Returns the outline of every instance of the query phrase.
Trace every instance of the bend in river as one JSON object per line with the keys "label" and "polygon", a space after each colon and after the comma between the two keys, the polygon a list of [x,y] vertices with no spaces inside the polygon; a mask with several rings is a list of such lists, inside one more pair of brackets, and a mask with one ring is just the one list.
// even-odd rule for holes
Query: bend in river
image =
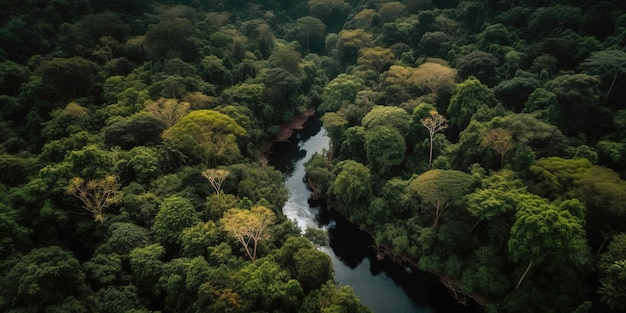
{"label": "bend in river", "polygon": [[285,173],[286,184],[290,191],[290,196],[282,212],[303,231],[309,227],[328,230],[331,246],[319,248],[331,257],[333,265],[335,281],[339,284],[350,285],[363,304],[376,313],[433,312],[470,312],[466,308],[457,304],[442,285],[438,281],[436,277],[409,267],[399,265],[387,260],[377,260],[371,247],[372,241],[370,236],[331,211],[326,210],[318,206],[309,206],[311,192],[306,185],[304,164],[313,154],[329,147],[329,138],[321,127],[320,117],[316,116],[309,119],[303,129],[294,133],[289,142],[275,143],[271,150],[270,163]]}

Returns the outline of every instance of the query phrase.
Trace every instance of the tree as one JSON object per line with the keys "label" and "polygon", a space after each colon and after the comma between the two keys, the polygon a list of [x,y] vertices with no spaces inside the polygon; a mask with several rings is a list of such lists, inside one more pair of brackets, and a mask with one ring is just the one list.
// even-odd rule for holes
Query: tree
{"label": "tree", "polygon": [[[84,301],[89,288],[85,283],[85,276],[81,268],[81,264],[72,253],[57,246],[49,246],[31,250],[11,262],[3,264],[3,272],[0,284],[0,296],[3,300],[0,304],[0,309],[5,312],[44,312],[51,309],[55,306],[61,307],[66,302],[80,300]],[[82,303],[75,312],[86,312],[86,309]]]}
{"label": "tree", "polygon": [[496,97],[505,107],[514,111],[515,112],[520,112],[524,107],[524,105],[527,101],[532,93],[536,91],[540,84],[538,80],[534,78],[518,77],[513,77],[515,78],[499,82],[494,88],[494,93]]}
{"label": "tree", "polygon": [[344,102],[354,102],[359,91],[364,89],[365,85],[364,81],[360,78],[353,75],[342,73],[325,85],[322,95],[322,102],[319,108],[320,112],[335,112],[339,110]]}
{"label": "tree", "polygon": [[76,177],[71,180],[70,184],[67,188],[67,192],[80,199],[83,204],[83,209],[93,214],[95,221],[104,222],[103,211],[113,204],[117,202],[116,196],[118,191],[119,185],[116,177],[112,175],[109,175],[101,179],[96,179],[87,181],[80,177]]}
{"label": "tree", "polygon": [[111,124],[104,129],[104,143],[110,147],[118,146],[123,149],[130,149],[141,146],[150,146],[158,144],[162,142],[161,134],[166,127],[161,120],[154,116],[145,112],[140,112],[129,117],[112,121]]}
{"label": "tree", "polygon": [[265,166],[253,163],[251,164],[237,164],[229,166],[228,169],[232,178],[227,180],[227,185],[223,186],[225,190],[232,190],[231,193],[235,194],[242,198],[246,197],[255,204],[261,201],[265,201],[269,202],[274,210],[280,210],[288,198],[289,192],[284,183],[284,174],[271,166]]}
{"label": "tree", "polygon": [[269,209],[263,206],[255,206],[249,210],[243,209],[238,209],[234,208],[227,211],[220,221],[226,231],[232,234],[243,246],[247,254],[251,261],[257,260],[257,246],[260,241],[270,239],[270,234],[266,231],[269,226],[273,224],[275,217],[274,213]]}
{"label": "tree", "polygon": [[626,309],[626,234],[622,233],[614,236],[606,252],[601,255],[598,263],[598,267],[600,272],[600,286],[598,292],[601,297],[601,301],[607,304],[611,310],[618,311],[622,311]]}
{"label": "tree", "polygon": [[164,247],[156,243],[143,247],[139,247],[132,250],[129,255],[129,260],[132,276],[132,282],[140,290],[152,291],[155,290],[155,286],[162,274],[164,265],[162,259],[166,252]]}
{"label": "tree", "polygon": [[563,129],[565,134],[573,134],[583,128],[591,110],[600,104],[600,100],[602,97],[602,93],[599,88],[600,80],[596,77],[585,74],[567,74],[561,75],[546,83],[546,89],[554,93],[557,97],[559,105],[559,112],[561,117],[559,126]]}
{"label": "tree", "polygon": [[309,247],[300,249],[294,254],[293,258],[296,275],[295,276],[296,280],[301,284],[305,291],[309,291],[317,289],[327,281],[332,279],[333,270],[331,258],[328,254]]}
{"label": "tree", "polygon": [[372,196],[371,175],[369,168],[362,164],[352,160],[345,160],[336,164],[333,170],[336,176],[330,187],[329,192],[338,202],[343,211],[355,208],[368,203]]}
{"label": "tree", "polygon": [[373,47],[364,47],[360,49],[360,55],[356,62],[359,64],[369,65],[373,69],[379,74],[385,70],[385,68],[394,62],[396,58],[394,54],[391,49],[378,46]]}
{"label": "tree", "polygon": [[367,129],[371,129],[380,126],[392,127],[398,130],[402,134],[407,133],[410,120],[410,117],[406,111],[400,107],[390,106],[375,106],[361,119],[361,125]]}
{"label": "tree", "polygon": [[391,169],[395,166],[400,164],[404,159],[406,151],[406,144],[403,136],[397,129],[387,126],[378,126],[367,130],[365,134],[365,148],[368,161],[368,166],[370,170],[385,177],[391,177]]}
{"label": "tree", "polygon": [[436,133],[444,131],[448,127],[447,120],[444,116],[440,114],[435,110],[430,112],[430,116],[425,118],[420,119],[420,121],[424,127],[428,130],[429,134],[429,141],[430,145],[429,154],[429,168],[432,164],[433,146],[433,138]]}
{"label": "tree", "polygon": [[178,196],[172,196],[163,200],[159,207],[159,210],[155,218],[154,223],[151,229],[154,235],[154,238],[164,245],[175,245],[181,243],[181,235],[184,229],[192,226],[200,222],[200,220],[192,204],[188,199]]}
{"label": "tree", "polygon": [[213,163],[220,161],[232,161],[238,158],[240,154],[237,139],[245,135],[246,131],[229,116],[213,110],[195,110],[190,113],[179,120],[171,127],[165,130],[162,136],[167,139],[187,153],[188,156],[204,160],[206,164]]}
{"label": "tree", "polygon": [[451,68],[445,61],[437,59],[430,59],[430,60],[418,66],[413,73],[416,84],[426,87],[432,94],[437,95],[438,91],[444,88],[449,87],[454,85],[458,75],[455,69]]}
{"label": "tree", "polygon": [[304,16],[296,20],[296,29],[298,36],[301,40],[305,40],[306,44],[305,43],[307,54],[310,50],[311,38],[319,38],[323,37],[326,27],[326,26],[320,19],[310,16]]}
{"label": "tree", "polygon": [[368,32],[362,29],[358,29],[350,30],[345,29],[338,33],[339,39],[337,43],[337,47],[339,52],[340,60],[351,63],[357,61],[358,53],[362,48],[370,45],[374,37]]}
{"label": "tree", "polygon": [[436,169],[427,171],[411,180],[408,186],[409,190],[417,194],[424,204],[430,205],[435,209],[433,221],[433,226],[437,228],[446,209],[452,206],[458,207],[464,200],[464,196],[473,190],[474,180],[471,175],[466,173],[455,170],[444,170]]}
{"label": "tree", "polygon": [[501,162],[500,166],[503,167],[505,155],[514,147],[512,135],[510,131],[506,129],[502,128],[495,128],[488,131],[483,139],[483,144],[490,146],[493,149],[501,156]]}
{"label": "tree", "polygon": [[515,173],[510,170],[500,170],[482,181],[482,187],[477,189],[473,192],[465,196],[467,205],[467,209],[470,214],[477,217],[482,220],[490,220],[499,215],[514,212],[519,204],[519,202],[524,200],[523,195],[527,195],[526,187],[520,179],[515,177]]}
{"label": "tree", "polygon": [[265,87],[264,94],[267,102],[273,104],[273,106],[266,106],[264,112],[264,120],[281,123],[289,121],[295,114],[297,107],[296,97],[303,83],[299,77],[284,69],[280,68],[271,68],[264,73],[263,78],[263,82]]}
{"label": "tree", "polygon": [[498,58],[491,53],[479,50],[476,50],[458,57],[456,67],[458,70],[461,77],[467,80],[472,76],[492,87],[496,81],[497,83],[497,75],[496,68],[499,64]]}
{"label": "tree", "polygon": [[175,99],[160,98],[155,101],[151,101],[146,104],[144,110],[152,114],[165,125],[165,128],[168,128],[172,126],[180,119],[189,113],[190,109],[190,103],[182,101]]}
{"label": "tree", "polygon": [[578,30],[582,20],[582,12],[581,8],[567,5],[554,5],[550,6],[537,8],[537,10],[533,12],[528,21],[528,33],[534,38],[540,38],[554,36],[558,36],[567,29]]}
{"label": "tree", "polygon": [[618,90],[615,84],[618,83],[618,88],[622,85],[623,78],[626,73],[626,52],[619,50],[607,50],[603,51],[594,51],[580,65],[581,69],[590,75],[595,75],[599,76],[604,86],[608,86],[605,96],[609,97],[614,89]]}
{"label": "tree", "polygon": [[98,74],[99,68],[97,64],[81,57],[74,57],[70,58],[56,58],[42,62],[40,66],[34,72],[42,77],[42,82],[47,88],[51,88],[51,94],[65,100],[70,99],[75,99],[86,96],[91,89],[100,78]]}
{"label": "tree", "polygon": [[99,40],[100,43],[91,54],[101,59],[105,63],[112,61],[115,57],[118,50],[123,47],[123,44],[119,43],[116,39],[110,36],[102,36]]}
{"label": "tree", "polygon": [[218,203],[219,201],[221,188],[222,184],[229,174],[230,173],[228,170],[222,169],[207,169],[201,173],[207,179],[208,179],[212,186],[214,188],[218,198]]}
{"label": "tree", "polygon": [[386,72],[384,80],[385,85],[387,85],[386,92],[390,93],[394,93],[399,102],[402,102],[407,100],[411,94],[411,90],[416,86],[415,69],[411,67],[400,65],[391,65],[388,71]]}
{"label": "tree", "polygon": [[535,195],[527,194],[525,201],[519,201],[514,224],[511,228],[508,250],[514,262],[524,261],[529,263],[526,270],[519,279],[515,289],[518,289],[533,265],[545,265],[549,274],[558,266],[571,266],[579,268],[590,263],[590,254],[583,226],[585,217],[578,217],[563,208],[567,203],[565,202],[559,207],[549,203],[544,199]]}
{"label": "tree", "polygon": [[272,53],[268,59],[268,61],[271,67],[281,68],[287,71],[292,74],[297,76],[301,73],[300,64],[302,58],[300,53],[289,47],[285,46],[286,47],[277,47]]}
{"label": "tree", "polygon": [[347,3],[343,0],[308,0],[307,5],[310,15],[318,18],[328,25],[343,25],[339,22],[344,20],[350,8],[350,4]]}
{"label": "tree", "polygon": [[450,117],[450,122],[455,125],[460,129],[464,129],[469,123],[473,115],[482,107],[490,108],[496,105],[497,101],[492,90],[490,89],[475,77],[469,77],[463,82],[458,84],[455,92],[450,101],[447,111]]}
{"label": "tree", "polygon": [[192,23],[188,19],[181,17],[174,17],[172,18],[164,18],[157,24],[146,32],[145,45],[147,51],[151,57],[158,59],[167,59],[169,57],[182,55],[185,60],[184,52],[189,44],[187,40],[190,37],[195,33],[195,29]]}
{"label": "tree", "polygon": [[398,18],[406,14],[406,6],[398,1],[394,1],[392,2],[381,3],[377,13],[378,13],[381,23],[387,23],[395,21]]}

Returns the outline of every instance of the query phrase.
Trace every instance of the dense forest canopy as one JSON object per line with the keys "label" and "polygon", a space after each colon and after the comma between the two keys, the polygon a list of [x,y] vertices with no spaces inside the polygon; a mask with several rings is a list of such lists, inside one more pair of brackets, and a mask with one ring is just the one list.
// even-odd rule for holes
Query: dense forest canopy
{"label": "dense forest canopy", "polygon": [[626,92],[626,4],[619,1],[527,0],[303,0],[291,1],[111,0],[27,0],[0,4],[0,312],[367,312],[350,287],[334,285],[331,260],[280,213],[288,195],[281,173],[267,163],[267,146],[294,117],[317,109],[331,140],[331,148],[307,162],[307,174],[317,196],[374,237],[377,254],[437,274],[461,301],[477,301],[488,312],[620,312],[626,309],[626,110],[622,103]]}

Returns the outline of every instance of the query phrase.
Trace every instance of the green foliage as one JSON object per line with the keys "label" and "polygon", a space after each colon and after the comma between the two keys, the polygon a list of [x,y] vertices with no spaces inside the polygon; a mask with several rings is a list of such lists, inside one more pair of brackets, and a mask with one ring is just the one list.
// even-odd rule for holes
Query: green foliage
{"label": "green foliage", "polygon": [[365,115],[361,121],[361,125],[369,129],[379,126],[384,126],[396,128],[401,134],[407,133],[410,118],[406,111],[402,108],[390,106],[374,106],[370,112]]}
{"label": "green foliage", "polygon": [[332,279],[332,275],[333,271],[330,257],[326,253],[313,249],[301,249],[297,251],[293,257],[296,274],[295,277],[302,286],[306,292],[317,289],[327,281]]}
{"label": "green foliage", "polygon": [[445,210],[449,207],[460,207],[464,201],[463,197],[473,189],[475,182],[471,175],[455,170],[446,170],[434,169],[426,172],[412,179],[408,186],[408,190],[415,193],[426,207],[432,207],[435,209],[433,221],[433,225],[437,226]]}
{"label": "green foliage", "polygon": [[127,119],[114,122],[107,127],[104,132],[104,143],[108,146],[118,146],[124,149],[130,149],[139,146],[147,146],[159,144],[162,140],[160,134],[165,128],[164,123],[152,116],[144,113],[133,115],[133,116]]}
{"label": "green foliage", "polygon": [[224,190],[230,193],[235,194],[242,198],[246,197],[255,203],[263,199],[267,200],[273,208],[277,210],[282,207],[288,198],[288,191],[286,187],[283,183],[283,176],[281,172],[276,170],[272,167],[266,166],[261,166],[257,164],[237,164],[227,167],[230,172],[229,178],[225,181]]}
{"label": "green foliage", "polygon": [[73,297],[80,300],[85,296],[87,289],[85,282],[85,276],[77,259],[68,251],[56,246],[50,246],[43,248],[37,248],[18,258],[13,263],[3,275],[2,283],[2,310],[7,311],[13,309],[24,309],[34,311],[44,311],[51,307],[62,304],[67,297]]}
{"label": "green foliage", "polygon": [[315,194],[322,196],[326,196],[329,186],[333,179],[332,174],[332,164],[326,155],[317,153],[315,153],[305,164],[305,169],[307,180],[312,189]]}
{"label": "green foliage", "polygon": [[622,310],[626,308],[626,256],[626,235],[622,233],[614,236],[606,251],[600,257],[598,264],[601,285],[598,291],[603,302],[607,304],[611,310],[618,311]]}
{"label": "green foliage", "polygon": [[538,265],[545,263],[549,272],[557,266],[562,263],[577,267],[581,267],[590,263],[590,252],[586,242],[585,233],[583,227],[584,221],[573,215],[568,211],[560,209],[549,203],[544,199],[537,196],[528,195],[518,205],[515,224],[511,227],[511,235],[508,245],[510,255],[515,262],[525,261]]}
{"label": "green foliage", "polygon": [[[620,248],[626,220],[625,166],[626,110],[620,110],[624,92],[624,4],[618,1],[540,3],[536,1],[360,1],[352,0],[266,1],[176,1],[28,0],[0,5],[0,208],[0,312],[366,312],[350,288],[334,286],[327,256],[313,247],[279,212],[288,197],[283,174],[257,160],[281,126],[308,109],[318,109],[332,143],[329,151],[313,156],[305,166],[312,192],[375,238],[377,256],[410,263],[441,275],[462,299],[464,292],[488,303],[486,312],[580,312],[606,307],[617,313],[624,310],[624,269]],[[260,259],[248,264],[244,252],[218,222],[230,209],[249,210],[261,204],[277,217],[266,229],[272,238],[259,244]],[[106,220],[96,224],[77,215],[81,206],[66,193],[67,183],[77,176],[93,184],[114,175],[121,188]],[[206,168],[223,168],[231,172],[215,192],[201,174]],[[431,132],[421,123],[438,111],[450,119],[450,130]],[[596,268],[589,267],[589,249],[601,252]],[[590,297],[588,287],[599,286],[599,297]],[[307,236],[323,244],[325,232]],[[435,159],[426,161],[429,145]]]}
{"label": "green foliage", "polygon": [[371,171],[384,177],[388,177],[392,176],[392,168],[403,161],[406,150],[406,145],[403,137],[400,132],[395,128],[384,126],[379,126],[367,130],[365,134],[365,148],[369,166]]}
{"label": "green foliage", "polygon": [[354,206],[361,205],[365,205],[370,199],[372,195],[371,176],[370,170],[363,164],[350,160],[344,160],[335,165],[334,170],[336,177],[330,187],[329,193],[333,198],[337,200],[339,207],[344,210],[355,211]]}
{"label": "green foliage", "polygon": [[132,278],[134,285],[145,292],[149,292],[153,291],[156,284],[163,271],[163,262],[161,260],[165,253],[165,248],[157,243],[143,247],[135,248],[130,252],[129,261],[133,277]]}
{"label": "green foliage", "polygon": [[496,105],[497,101],[493,92],[479,80],[475,77],[469,77],[463,82],[457,85],[457,89],[451,99],[447,111],[450,117],[450,122],[463,130],[469,123],[473,115],[482,107],[492,107]]}
{"label": "green foliage", "polygon": [[98,71],[98,65],[93,62],[80,57],[73,57],[68,59],[60,58],[56,58],[48,61],[44,61],[37,69],[35,73],[41,76],[43,85],[50,89],[50,93],[59,100],[65,100],[74,99],[87,96],[89,92],[99,80]]}
{"label": "green foliage", "polygon": [[483,220],[489,220],[498,215],[514,212],[519,204],[523,199],[522,195],[526,193],[526,188],[524,184],[520,179],[516,178],[514,172],[507,170],[502,170],[494,174],[483,180],[483,187],[477,189],[472,193],[465,195],[468,213]]}
{"label": "green foliage", "polygon": [[180,244],[182,231],[186,228],[194,225],[200,221],[191,202],[187,199],[179,196],[173,196],[163,200],[159,207],[159,211],[156,216],[152,227],[152,231],[156,240],[160,242],[164,245]]}
{"label": "green foliage", "polygon": [[347,74],[340,74],[326,85],[322,94],[322,102],[319,108],[320,112],[334,112],[338,111],[344,102],[353,102],[356,98],[357,92],[364,88],[364,81],[356,76]]}
{"label": "green foliage", "polygon": [[211,163],[231,162],[237,159],[240,155],[239,147],[237,143],[237,139],[246,134],[245,130],[230,117],[222,113],[212,110],[196,110],[183,117],[171,127],[163,132],[163,137],[171,142],[180,149],[188,156],[196,159],[203,160],[208,164]]}

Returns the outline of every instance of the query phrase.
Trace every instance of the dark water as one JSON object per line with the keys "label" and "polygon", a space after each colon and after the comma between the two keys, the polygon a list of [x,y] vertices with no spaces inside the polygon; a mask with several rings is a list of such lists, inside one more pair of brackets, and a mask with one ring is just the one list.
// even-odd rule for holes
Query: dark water
{"label": "dark water", "polygon": [[286,184],[292,194],[283,209],[283,213],[297,224],[303,231],[308,227],[320,228],[328,231],[330,239],[330,247],[319,248],[331,257],[333,264],[335,281],[339,284],[351,286],[363,304],[376,313],[401,313],[410,312],[431,313],[454,312],[478,312],[477,308],[470,308],[459,305],[438,281],[437,277],[410,267],[396,264],[388,260],[379,260],[375,257],[370,236],[331,211],[319,205],[309,206],[311,193],[304,181],[304,163],[315,153],[329,147],[329,139],[318,118],[311,118],[305,125],[304,129],[293,135],[289,143],[278,143],[273,146],[270,163],[285,173]]}

